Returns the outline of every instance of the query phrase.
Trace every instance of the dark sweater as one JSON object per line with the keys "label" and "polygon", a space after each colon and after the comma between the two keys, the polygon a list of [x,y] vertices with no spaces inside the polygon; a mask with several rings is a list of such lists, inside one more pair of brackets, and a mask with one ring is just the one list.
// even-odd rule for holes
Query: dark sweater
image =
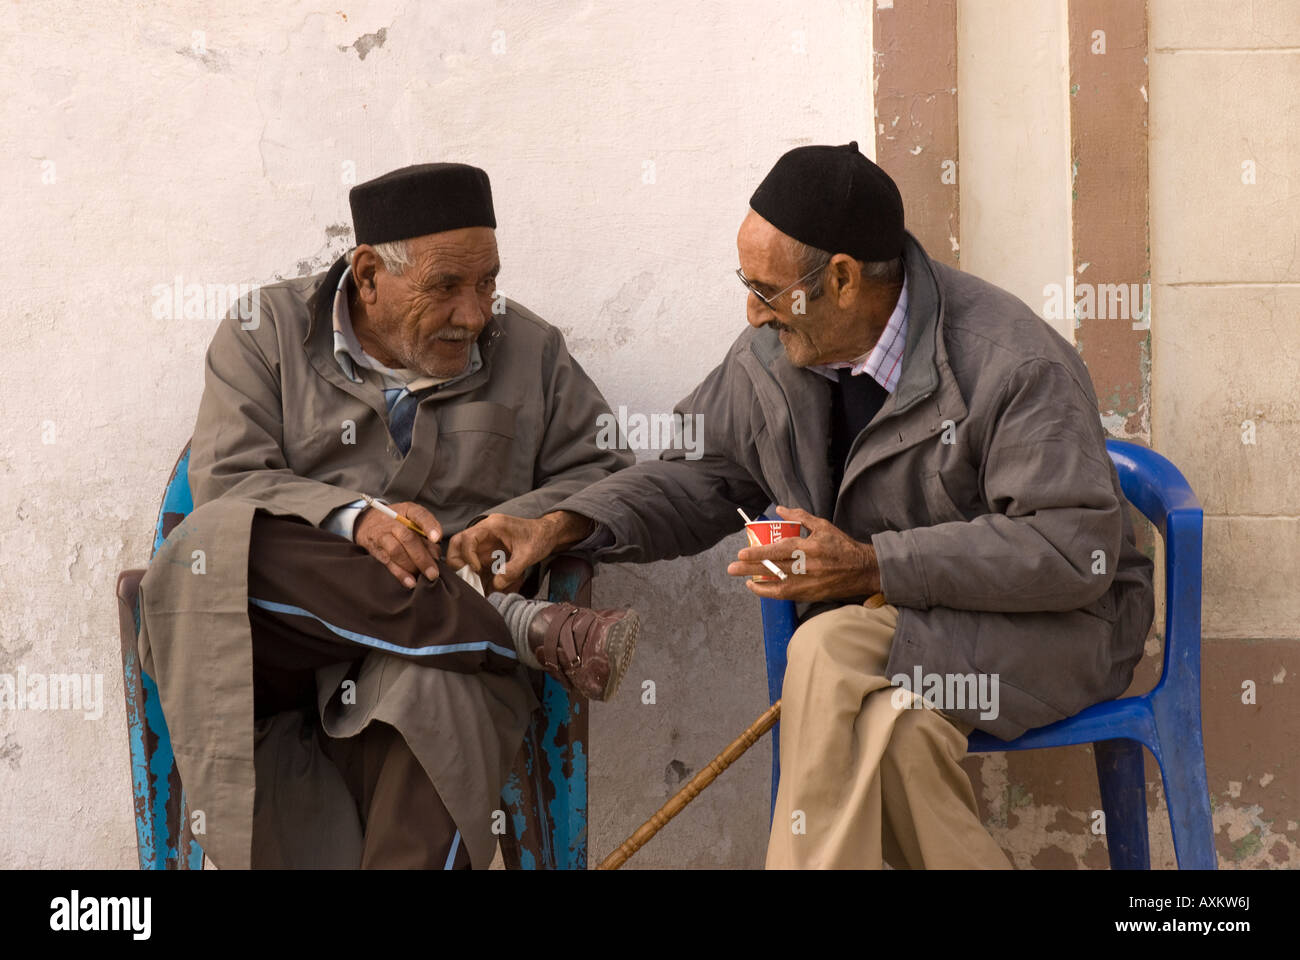
{"label": "dark sweater", "polygon": [[832,401],[830,421],[831,433],[828,453],[834,491],[837,496],[843,478],[846,461],[854,440],[880,409],[888,395],[888,391],[866,372],[853,377],[850,367],[837,369],[838,383],[832,387]]}

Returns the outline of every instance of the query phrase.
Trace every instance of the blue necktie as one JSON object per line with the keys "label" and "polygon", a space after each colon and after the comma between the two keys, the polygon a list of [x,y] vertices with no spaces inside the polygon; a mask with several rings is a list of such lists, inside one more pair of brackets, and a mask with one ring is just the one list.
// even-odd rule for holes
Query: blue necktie
{"label": "blue necktie", "polygon": [[419,402],[422,397],[420,393],[405,392],[394,389],[385,393],[394,395],[401,393],[400,398],[394,404],[390,395],[389,431],[404,456],[408,453],[411,445],[413,425]]}

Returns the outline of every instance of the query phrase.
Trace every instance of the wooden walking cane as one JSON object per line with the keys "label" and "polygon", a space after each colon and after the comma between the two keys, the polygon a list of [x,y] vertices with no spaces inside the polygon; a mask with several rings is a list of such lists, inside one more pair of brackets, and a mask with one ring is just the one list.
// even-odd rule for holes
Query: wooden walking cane
{"label": "wooden walking cane", "polygon": [[[613,852],[598,865],[598,870],[612,870],[620,867],[728,767],[774,726],[780,717],[781,703],[779,698],[737,738],[693,778]],[[878,608],[885,604],[883,593],[875,593],[863,605],[870,608]]]}

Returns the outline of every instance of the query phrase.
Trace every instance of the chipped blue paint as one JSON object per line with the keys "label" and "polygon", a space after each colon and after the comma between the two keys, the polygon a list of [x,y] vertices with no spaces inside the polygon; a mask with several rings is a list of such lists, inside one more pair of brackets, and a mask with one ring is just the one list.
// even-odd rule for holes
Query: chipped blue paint
{"label": "chipped blue paint", "polygon": [[[534,788],[534,802],[537,807],[539,828],[535,840],[538,848],[537,855],[541,868],[557,870],[560,866],[555,857],[555,833],[560,827],[553,817],[555,810],[553,806],[546,807],[546,815],[541,817],[544,800],[544,785],[540,779],[533,739],[528,739],[525,757],[525,771]],[[555,682],[547,675],[544,679],[542,702],[542,739],[558,724],[554,709],[554,700],[548,696],[550,685]],[[533,721],[535,727],[539,724],[538,717],[535,713]]]}
{"label": "chipped blue paint", "polygon": [[[148,674],[140,672],[140,689],[134,699],[137,704],[143,695],[144,713],[141,719],[138,707],[129,708],[128,715],[134,794],[137,801],[136,822],[141,870],[161,870],[175,867],[202,870],[204,854],[198,841],[191,842],[185,861],[181,859],[181,839],[185,826],[183,819],[188,808],[183,789],[181,793],[177,823],[169,823],[168,806],[171,796],[171,777],[175,762],[156,684]],[[151,755],[146,752],[146,734],[149,730],[153,733],[157,741]],[[134,674],[135,654],[126,654],[127,676]]]}
{"label": "chipped blue paint", "polygon": [[[522,869],[586,869],[586,848],[587,762],[583,745],[575,735],[574,722],[586,720],[581,701],[571,700],[563,686],[549,676],[541,677],[540,708],[534,713],[514,768],[502,792],[503,801],[510,813],[512,833],[517,842],[517,865]],[[550,571],[549,601],[589,602],[590,567],[568,562],[555,564]]]}
{"label": "chipped blue paint", "polygon": [[[144,721],[139,708],[139,688],[133,681],[138,668],[136,651],[127,650],[124,654],[124,676],[127,687],[127,716],[132,774],[133,795],[137,801],[135,809],[140,866],[142,870],[158,869],[152,819],[147,813],[148,781],[148,759],[146,754]],[[138,608],[136,618],[138,629]]]}
{"label": "chipped blue paint", "polygon": [[170,773],[174,766],[174,758],[156,684],[150,676],[142,671],[141,682],[145,703],[145,726],[156,734],[157,742],[149,759],[149,777],[152,785],[150,813],[154,826],[155,859],[159,862],[154,869],[161,869],[167,860],[177,860],[177,852],[168,822],[167,809],[171,786],[169,781]]}
{"label": "chipped blue paint", "polygon": [[[157,686],[153,678],[139,669],[138,654],[127,645],[123,654],[134,797],[136,801],[136,823],[141,869],[157,870],[173,868],[202,870],[204,855],[201,845],[196,842],[189,843],[185,858],[181,859],[187,804],[183,789],[177,806],[176,823],[169,822],[169,805],[175,760]],[[153,550],[155,554],[164,541],[163,528],[168,514],[188,515],[194,507],[188,479],[189,448],[188,443],[170,476],[156,522]],[[133,614],[137,637],[141,626],[138,599]],[[151,733],[155,742],[151,754],[147,743]]]}
{"label": "chipped blue paint", "polygon": [[164,541],[163,529],[164,519],[167,514],[174,513],[186,516],[193,510],[193,500],[188,478],[188,465],[190,457],[189,444],[175,466],[173,476],[167,486],[156,523],[153,550],[155,554]]}
{"label": "chipped blue paint", "polygon": [[586,842],[587,762],[582,742],[573,741],[571,754],[561,745],[560,730],[562,723],[566,725],[571,705],[575,715],[581,711],[581,702],[570,703],[567,693],[560,684],[548,675],[545,680],[542,700],[545,720],[541,741],[546,757],[546,770],[555,792],[548,805],[549,819],[553,828],[553,836],[546,838],[557,869],[586,869]]}
{"label": "chipped blue paint", "polygon": [[[523,837],[528,825],[527,815],[523,811],[523,793],[517,773],[512,771],[502,791],[502,797],[506,810],[510,813],[513,837],[518,838]],[[538,870],[536,858],[530,850],[520,844],[519,854],[520,860],[520,869],[529,870]]]}

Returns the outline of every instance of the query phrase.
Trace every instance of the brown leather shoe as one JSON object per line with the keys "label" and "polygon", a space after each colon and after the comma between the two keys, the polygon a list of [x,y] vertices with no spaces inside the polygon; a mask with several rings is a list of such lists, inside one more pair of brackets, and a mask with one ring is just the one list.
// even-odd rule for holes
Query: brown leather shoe
{"label": "brown leather shoe", "polygon": [[533,617],[528,630],[528,641],[534,655],[547,671],[568,689],[588,699],[606,701],[614,695],[632,658],[639,629],[639,616],[632,609],[609,609],[593,610],[566,603],[555,603],[544,608]]}

